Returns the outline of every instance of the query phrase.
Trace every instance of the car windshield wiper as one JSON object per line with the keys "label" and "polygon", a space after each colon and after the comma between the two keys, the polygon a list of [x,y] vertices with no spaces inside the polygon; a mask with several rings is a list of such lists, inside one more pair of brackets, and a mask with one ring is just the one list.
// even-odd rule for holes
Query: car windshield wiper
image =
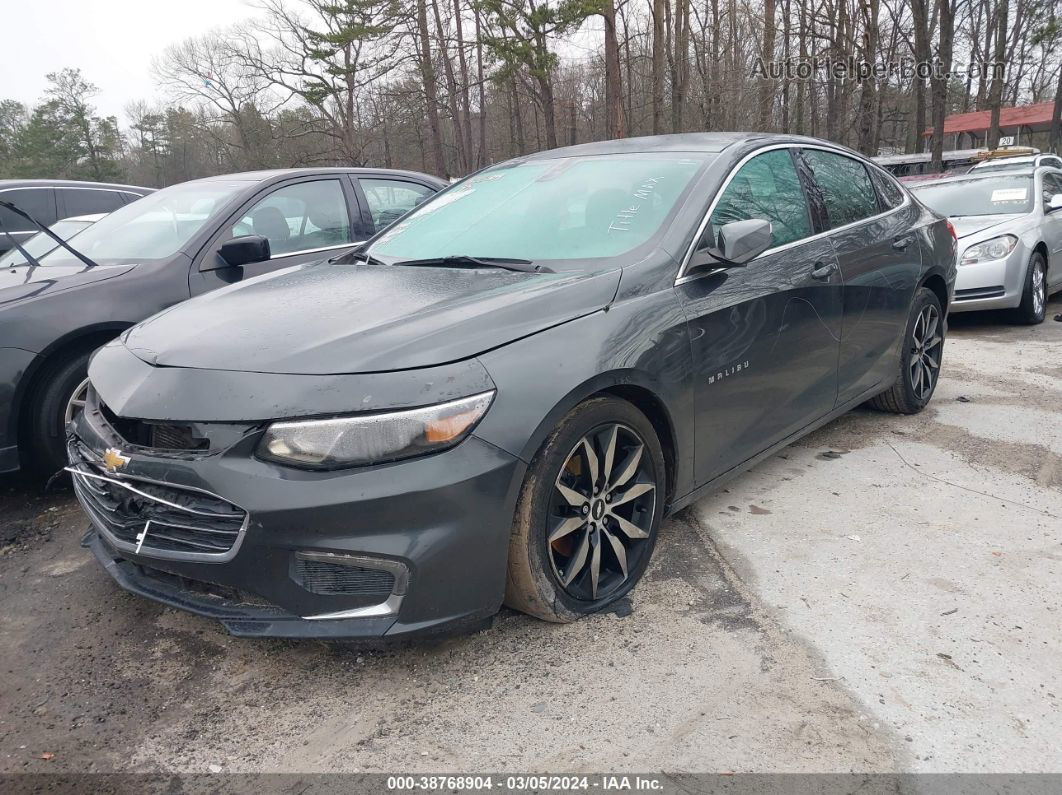
{"label": "car windshield wiper", "polygon": [[552,269],[540,265],[536,265],[528,260],[510,258],[478,257],[467,255],[448,255],[450,256],[400,261],[393,264],[397,266],[454,267],[485,267],[500,268],[513,271],[535,273],[553,273]]}
{"label": "car windshield wiper", "polygon": [[[355,251],[343,256],[348,256],[354,260],[359,260],[371,265],[385,266],[388,264],[364,251]],[[336,259],[338,263],[340,260]]]}
{"label": "car windshield wiper", "polygon": [[[72,247],[63,239],[13,203],[6,200],[0,200],[0,207],[4,207],[30,222],[43,233],[64,248],[89,267],[98,267],[97,263]],[[16,243],[16,246],[20,252],[36,265],[40,265],[39,261],[29,256],[27,252]],[[8,234],[9,240],[12,237]]]}

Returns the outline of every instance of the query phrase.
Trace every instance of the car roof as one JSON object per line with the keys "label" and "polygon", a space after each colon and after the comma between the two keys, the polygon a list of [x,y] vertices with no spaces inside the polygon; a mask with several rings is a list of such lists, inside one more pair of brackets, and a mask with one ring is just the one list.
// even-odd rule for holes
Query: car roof
{"label": "car roof", "polygon": [[800,144],[824,146],[858,156],[865,157],[845,147],[828,141],[802,136],[752,132],[713,132],[709,133],[687,133],[637,137],[593,142],[559,148],[515,158],[515,162],[568,157],[631,153],[670,152],[682,152],[716,154],[738,144]]}
{"label": "car roof", "polygon": [[317,168],[299,168],[273,169],[232,173],[205,177],[194,181],[198,182],[221,181],[254,183],[295,176],[308,176],[346,174],[357,176],[403,176],[421,179],[427,177],[442,185],[446,184],[444,180],[431,175],[406,170],[365,167],[321,167]]}
{"label": "car roof", "polygon": [[0,190],[23,187],[61,187],[114,189],[148,193],[153,192],[158,189],[125,184],[70,180],[38,179],[9,179],[0,181]]}

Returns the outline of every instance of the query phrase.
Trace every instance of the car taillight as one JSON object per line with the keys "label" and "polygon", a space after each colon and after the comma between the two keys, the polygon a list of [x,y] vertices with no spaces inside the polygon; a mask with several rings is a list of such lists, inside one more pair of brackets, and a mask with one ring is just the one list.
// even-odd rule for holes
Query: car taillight
{"label": "car taillight", "polygon": [[956,230],[950,220],[946,220],[947,229],[949,233],[953,239],[953,241],[957,241],[957,235]]}

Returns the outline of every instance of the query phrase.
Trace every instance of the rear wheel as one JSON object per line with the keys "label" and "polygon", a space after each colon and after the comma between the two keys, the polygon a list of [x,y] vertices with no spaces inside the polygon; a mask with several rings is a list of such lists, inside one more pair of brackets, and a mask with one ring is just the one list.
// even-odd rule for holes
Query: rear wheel
{"label": "rear wheel", "polygon": [[1042,323],[1045,318],[1047,295],[1046,270],[1046,263],[1042,254],[1037,251],[1032,255],[1027,272],[1021,303],[1013,312],[1014,320],[1019,323],[1032,325]]}
{"label": "rear wheel", "polygon": [[616,398],[596,398],[578,405],[551,433],[531,463],[518,502],[511,538],[505,604],[548,621],[567,622],[599,610],[627,593],[641,579],[652,553],[663,512],[665,495],[665,467],[661,447],[651,423],[634,406]]}
{"label": "rear wheel", "polygon": [[51,475],[66,466],[66,426],[83,408],[88,387],[87,368],[93,349],[71,354],[49,365],[37,383],[28,403],[29,415],[25,426],[27,439],[24,450],[31,469],[42,475]]}
{"label": "rear wheel", "polygon": [[873,408],[894,413],[911,414],[920,412],[928,403],[936,387],[939,376],[945,335],[945,325],[943,311],[936,294],[924,287],[918,290],[913,303],[903,342],[897,378],[892,387],[869,401]]}

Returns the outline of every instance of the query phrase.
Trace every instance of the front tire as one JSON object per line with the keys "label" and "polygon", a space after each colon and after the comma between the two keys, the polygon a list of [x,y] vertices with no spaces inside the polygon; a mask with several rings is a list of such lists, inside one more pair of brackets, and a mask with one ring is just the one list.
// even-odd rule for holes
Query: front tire
{"label": "front tire", "polygon": [[1042,254],[1038,250],[1031,257],[1027,271],[1021,302],[1013,312],[1014,322],[1030,325],[1040,324],[1045,320],[1047,298],[1046,263]]}
{"label": "front tire", "polygon": [[84,405],[84,400],[80,396],[87,389],[87,369],[93,350],[87,350],[72,354],[48,366],[35,387],[29,403],[30,415],[26,422],[27,443],[24,449],[30,468],[40,475],[49,476],[60,470],[67,464],[66,443],[66,425]]}
{"label": "front tire", "polygon": [[869,405],[878,410],[908,415],[920,412],[929,403],[938,381],[946,329],[943,310],[935,292],[923,287],[916,293],[904,334],[897,378],[890,388],[869,401]]}
{"label": "front tire", "polygon": [[589,399],[572,410],[548,437],[532,461],[522,486],[511,533],[505,604],[550,622],[569,622],[599,610],[628,593],[643,575],[652,553],[664,511],[666,474],[662,450],[653,426],[633,405],[613,397]]}

